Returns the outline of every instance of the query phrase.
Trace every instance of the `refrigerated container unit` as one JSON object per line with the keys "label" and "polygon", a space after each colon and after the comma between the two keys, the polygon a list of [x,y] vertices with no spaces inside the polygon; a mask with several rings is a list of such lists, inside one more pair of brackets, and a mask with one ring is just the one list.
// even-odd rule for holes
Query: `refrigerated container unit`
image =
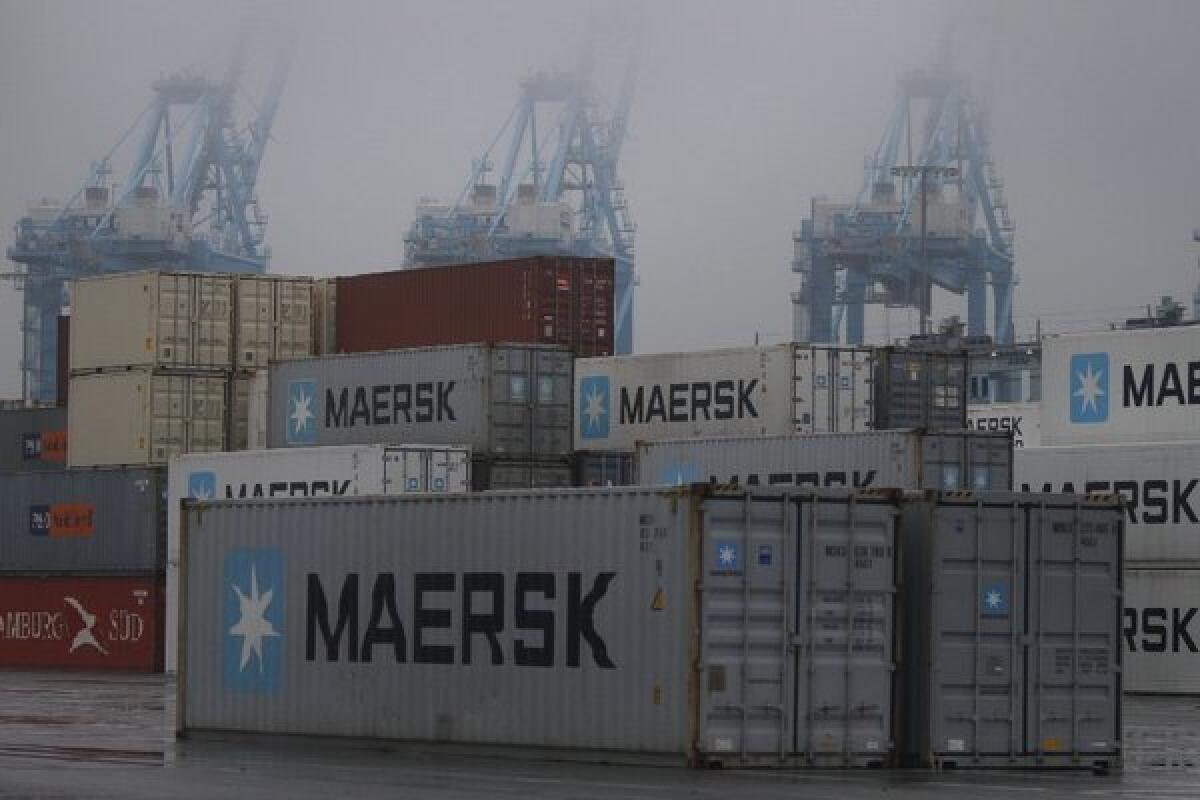
{"label": "refrigerated container unit", "polygon": [[[471,452],[467,447],[423,445],[357,445],[181,455],[171,459],[167,479],[166,631],[168,642],[177,642],[180,505],[182,500],[254,499],[293,500],[324,496],[356,496],[428,493],[462,493],[471,490]],[[175,672],[175,652],[167,651],[167,671]]]}
{"label": "refrigerated container unit", "polygon": [[9,667],[157,672],[162,670],[163,649],[160,584],[153,576],[22,576],[0,575],[0,666]]}
{"label": "refrigerated container unit", "polygon": [[905,502],[900,525],[904,564],[903,631],[904,704],[900,713],[907,764],[940,767],[1066,767],[1105,770],[1121,766],[1122,621],[1121,616],[1123,511],[1114,495],[1083,496],[961,492],[929,494],[926,500]]}
{"label": "refrigerated container unit", "polygon": [[1014,458],[1015,485],[1027,492],[1109,492],[1120,495],[1126,502],[1125,561],[1130,566],[1200,567],[1200,538],[1197,525],[1200,512],[1200,440],[1194,442],[1047,447],[1018,451]]}
{"label": "refrigerated container unit", "polygon": [[132,367],[190,370],[229,370],[233,362],[233,326],[234,276],[221,274],[159,271],[144,271],[99,276],[71,281],[72,320],[69,353],[71,374]]}
{"label": "refrigerated container unit", "polygon": [[608,760],[656,755],[699,766],[867,766],[891,762],[897,508],[891,496],[842,492],[722,492],[696,489],[614,489],[481,493],[456,496],[187,504],[183,524],[184,611],[179,681],[178,729],[331,735],[603,751]]}
{"label": "refrigerated container unit", "polygon": [[968,357],[967,351],[914,348],[894,346],[877,349],[874,387],[874,428],[880,430],[910,428],[933,430],[960,430],[967,427],[966,407],[967,403]]}
{"label": "refrigerated container unit", "polygon": [[60,470],[66,466],[67,439],[67,410],[60,406],[43,406],[0,410],[0,472],[13,472],[43,470]]}
{"label": "refrigerated container unit", "polygon": [[575,454],[573,468],[574,474],[573,485],[579,487],[624,486],[637,485],[636,452],[612,451],[582,451]]}
{"label": "refrigerated container unit", "polygon": [[1008,432],[1012,434],[1014,449],[1041,447],[1040,405],[1036,403],[1005,403],[997,404],[967,405],[967,427],[973,430],[993,432]]}
{"label": "refrigerated container unit", "polygon": [[872,417],[872,351],[860,348],[837,348],[790,344],[693,352],[577,359],[575,367],[575,419],[574,444],[577,451],[632,451],[638,442],[682,438],[860,431],[870,429]]}
{"label": "refrigerated container unit", "polygon": [[269,371],[269,401],[268,440],[271,447],[412,442],[469,446],[476,456],[506,460],[566,459],[571,455],[572,359],[570,351],[560,346],[504,343],[495,345],[467,345],[327,356],[272,364]]}
{"label": "refrigerated container unit", "polygon": [[1200,696],[1200,569],[1178,569],[1167,566],[1156,568],[1126,568],[1125,573],[1123,620],[1125,647],[1123,678],[1125,691],[1131,693]]}
{"label": "refrigerated container unit", "polygon": [[1065,334],[1045,337],[1043,348],[1043,387],[1041,420],[1044,445],[1059,445],[1170,442],[1200,438],[1200,362],[1195,354],[1200,351],[1200,326],[1185,326],[1145,330],[1122,330],[1083,334]]}
{"label": "refrigerated container unit", "polygon": [[677,485],[698,482],[768,486],[867,488],[1010,490],[1013,484],[1013,455],[1010,435],[969,431],[930,433],[918,431],[876,431],[858,433],[673,440],[638,444],[637,453],[638,476],[640,485]]}
{"label": "refrigerated container unit", "polygon": [[152,574],[163,569],[166,520],[165,475],[161,469],[99,469],[0,474],[0,574]]}
{"label": "refrigerated container unit", "polygon": [[336,339],[338,352],[351,353],[391,349],[485,342],[514,342],[564,345],[580,356],[611,355],[613,351],[614,294],[613,259],[566,256],[536,256],[499,261],[427,267],[336,278]]}
{"label": "refrigerated container unit", "polygon": [[229,378],[227,372],[209,373],[186,373],[139,369],[72,375],[71,380],[71,402],[68,407],[68,464],[72,467],[131,465],[165,465],[172,456],[193,452],[213,452],[226,450],[229,445]]}

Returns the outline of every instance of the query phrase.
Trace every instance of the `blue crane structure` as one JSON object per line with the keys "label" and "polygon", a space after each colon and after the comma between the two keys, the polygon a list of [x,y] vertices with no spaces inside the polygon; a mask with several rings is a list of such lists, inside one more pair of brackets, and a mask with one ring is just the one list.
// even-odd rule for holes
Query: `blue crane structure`
{"label": "blue crane structure", "polygon": [[[23,293],[22,391],[27,402],[53,402],[56,395],[57,317],[68,302],[67,281],[100,274],[160,268],[243,273],[264,273],[270,253],[263,240],[267,218],[259,207],[254,188],[291,62],[295,37],[287,37],[277,49],[261,100],[245,122],[238,120],[235,99],[244,92],[241,82],[251,44],[257,42],[248,30],[238,37],[224,75],[217,81],[187,71],[154,81],[152,100],[117,144],[92,166],[87,181],[64,205],[44,201],[17,222],[14,242],[6,254],[19,268],[12,276]],[[112,162],[116,153],[140,126],[142,135],[124,186],[112,182]]]}
{"label": "blue crane structure", "polygon": [[[609,109],[597,91],[590,45],[575,71],[539,72],[521,82],[519,99],[503,127],[480,157],[475,159],[466,185],[453,205],[423,199],[418,202],[416,217],[405,237],[405,259],[407,266],[435,266],[539,255],[607,256],[615,259],[614,342],[616,353],[633,352],[634,231],[616,168],[626,136],[638,65],[636,47],[628,53],[615,101]],[[496,183],[488,177],[493,168],[492,153],[508,133],[508,142]],[[549,117],[555,121],[540,137],[538,125]]]}
{"label": "blue crane structure", "polygon": [[830,344],[844,337],[845,343],[863,343],[865,306],[872,303],[919,309],[923,333],[927,333],[933,286],[967,297],[967,334],[984,337],[988,330],[987,288],[991,286],[993,298],[991,337],[999,345],[1013,342],[1012,297],[1015,282],[1013,242],[1014,229],[990,153],[988,109],[970,95],[967,81],[943,66],[934,71],[912,74],[900,80],[895,106],[877,150],[867,159],[864,180],[854,202],[836,203],[815,197],[809,216],[794,235],[795,254],[791,269],[800,275],[801,289],[792,293],[795,339]]}

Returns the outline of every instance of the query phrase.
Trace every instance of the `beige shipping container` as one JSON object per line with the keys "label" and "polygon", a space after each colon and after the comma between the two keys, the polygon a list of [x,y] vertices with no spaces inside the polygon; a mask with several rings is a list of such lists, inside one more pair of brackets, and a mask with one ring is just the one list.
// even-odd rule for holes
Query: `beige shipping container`
{"label": "beige shipping container", "polygon": [[232,312],[234,279],[230,275],[153,271],[105,275],[71,282],[72,324],[68,365],[73,374],[106,369],[136,367],[192,369],[228,369],[232,362]]}
{"label": "beige shipping container", "polygon": [[317,339],[314,297],[315,282],[312,278],[264,275],[245,275],[236,277],[235,334],[236,345],[235,370],[265,369],[270,361],[306,357],[316,354]]}
{"label": "beige shipping container", "polygon": [[173,456],[191,452],[212,452],[226,450],[228,425],[227,404],[228,378],[218,375],[164,373],[147,370],[72,375],[70,389],[72,393],[68,413],[68,466],[76,467],[165,464]]}

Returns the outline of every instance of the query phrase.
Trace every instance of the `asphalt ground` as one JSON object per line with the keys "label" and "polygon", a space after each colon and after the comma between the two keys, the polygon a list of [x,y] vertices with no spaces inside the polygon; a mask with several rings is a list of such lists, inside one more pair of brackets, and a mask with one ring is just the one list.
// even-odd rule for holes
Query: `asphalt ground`
{"label": "asphalt ground", "polygon": [[164,677],[46,672],[0,671],[0,797],[47,798],[375,798],[572,798],[643,798],[647,800],[728,800],[741,797],[782,798],[1013,798],[1024,792],[1032,798],[1200,798],[1200,698],[1127,697],[1125,704],[1125,768],[1107,776],[1065,771],[702,771],[662,765],[622,765],[549,759],[543,754],[469,750],[423,745],[304,738],[205,735],[174,739],[174,688]]}

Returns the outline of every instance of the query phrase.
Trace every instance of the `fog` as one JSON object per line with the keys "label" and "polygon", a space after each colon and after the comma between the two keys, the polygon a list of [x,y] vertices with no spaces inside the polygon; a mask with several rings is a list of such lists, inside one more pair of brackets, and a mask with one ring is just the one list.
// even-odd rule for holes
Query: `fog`
{"label": "fog", "polygon": [[[1084,329],[1129,316],[1166,293],[1189,304],[1198,277],[1192,229],[1200,224],[1200,150],[1197,146],[1200,4],[1193,2],[823,2],[679,2],[634,4],[643,32],[641,70],[620,170],[637,233],[636,350],[646,352],[772,341],[791,337],[792,236],[814,195],[852,198],[891,112],[898,76],[932,62],[950,20],[963,22],[962,63],[992,99],[992,149],[1016,225],[1016,331]],[[256,190],[269,219],[270,271],[325,276],[397,267],[417,196],[456,197],[475,158],[494,137],[516,101],[518,80],[539,68],[571,67],[589,20],[609,16],[609,5],[565,1],[356,2],[296,4],[301,29],[292,68]],[[0,1],[0,217],[11,245],[11,225],[40,197],[69,198],[147,104],[152,80],[189,65],[211,66],[214,77],[248,4],[223,0],[189,3],[113,0],[98,4]],[[0,288],[0,397],[18,395],[20,297],[9,281]],[[869,316],[868,337],[901,336],[915,322],[909,313]],[[938,291],[933,314],[962,313],[962,300]]]}

